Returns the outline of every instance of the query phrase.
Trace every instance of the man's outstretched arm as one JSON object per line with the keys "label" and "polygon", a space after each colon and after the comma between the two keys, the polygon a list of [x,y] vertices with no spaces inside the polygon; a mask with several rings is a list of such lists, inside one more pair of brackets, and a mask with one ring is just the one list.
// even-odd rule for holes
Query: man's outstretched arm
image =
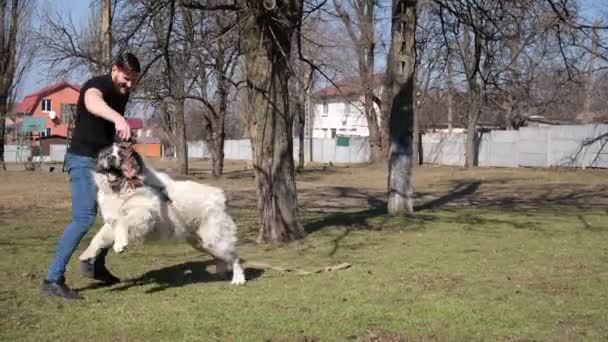
{"label": "man's outstretched arm", "polygon": [[131,132],[127,122],[123,116],[111,108],[103,99],[101,91],[94,88],[90,88],[85,92],[84,101],[86,107],[89,112],[104,119],[114,123],[117,132],[122,140],[130,140]]}

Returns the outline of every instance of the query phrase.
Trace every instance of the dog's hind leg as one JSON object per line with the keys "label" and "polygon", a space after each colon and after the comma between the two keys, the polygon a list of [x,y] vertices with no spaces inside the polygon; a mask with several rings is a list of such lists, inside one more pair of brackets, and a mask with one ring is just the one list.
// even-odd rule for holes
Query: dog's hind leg
{"label": "dog's hind leg", "polygon": [[209,253],[215,257],[218,272],[225,272],[229,269],[232,269],[233,274],[231,283],[234,285],[241,285],[246,282],[243,268],[242,268],[240,263],[240,259],[236,251],[232,250],[226,250],[222,248],[218,248],[213,245],[209,245],[205,246],[203,243],[203,248]]}
{"label": "dog's hind leg", "polygon": [[102,249],[111,246],[114,241],[113,229],[111,225],[106,222],[99,231],[93,238],[91,242],[85,251],[80,255],[79,260],[84,261],[95,258]]}
{"label": "dog's hind leg", "polygon": [[186,241],[195,249],[203,253],[211,256],[214,258],[215,270],[215,274],[222,274],[228,272],[229,270],[228,264],[226,262],[212,254],[210,251],[203,247],[202,241],[198,235],[192,235],[187,237],[186,236]]}
{"label": "dog's hind leg", "polygon": [[231,283],[234,285],[240,285],[245,284],[246,280],[245,276],[244,271],[240,263],[240,258],[237,256],[234,260],[232,265],[233,273],[233,277]]}
{"label": "dog's hind leg", "polygon": [[225,248],[227,247],[204,242],[198,235],[193,235],[186,238],[187,242],[196,249],[202,252],[210,255],[214,258],[216,266],[216,274],[224,273],[231,269],[233,273],[232,281],[231,283],[235,285],[240,285],[246,282],[244,271],[240,263],[240,259],[232,246],[229,248]]}

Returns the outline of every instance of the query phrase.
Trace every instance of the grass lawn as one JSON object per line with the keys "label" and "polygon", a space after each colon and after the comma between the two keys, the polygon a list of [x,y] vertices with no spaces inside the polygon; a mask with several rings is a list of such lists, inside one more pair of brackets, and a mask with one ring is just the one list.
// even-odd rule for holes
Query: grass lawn
{"label": "grass lawn", "polygon": [[307,270],[347,262],[353,266],[345,270],[302,276],[248,266],[248,284],[236,288],[207,268],[208,259],[184,244],[158,243],[134,246],[123,255],[109,254],[109,268],[125,281],[110,288],[96,287],[78,274],[75,260],[93,235],[89,233],[71,261],[67,275],[69,284],[81,289],[85,301],[68,302],[39,295],[39,287],[59,237],[71,214],[66,174],[10,171],[0,175],[0,341],[531,341],[608,341],[608,171],[587,170],[569,171],[520,169],[464,169],[424,166],[415,170],[415,178],[418,212],[413,216],[388,216],[383,210],[386,169],[366,166],[328,167],[316,166],[297,176],[301,218],[310,234],[303,240],[279,247],[256,246],[255,197],[253,177],[244,164],[228,162],[226,175],[218,180],[211,178],[207,162],[194,162],[191,178],[223,187],[229,195],[231,211],[240,229],[242,256],[248,260]]}

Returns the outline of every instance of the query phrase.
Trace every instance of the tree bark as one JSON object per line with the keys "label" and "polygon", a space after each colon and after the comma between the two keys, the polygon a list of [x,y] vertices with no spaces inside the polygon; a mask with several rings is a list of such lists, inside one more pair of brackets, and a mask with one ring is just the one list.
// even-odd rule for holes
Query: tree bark
{"label": "tree bark", "polygon": [[300,96],[298,96],[298,100],[295,107],[296,114],[298,118],[298,126],[297,124],[298,130],[299,141],[298,162],[298,170],[303,170],[305,163],[305,156],[304,152],[306,147],[304,146],[305,142],[304,135],[305,137],[305,109],[306,105],[303,102]]}
{"label": "tree bark", "polygon": [[465,167],[472,168],[476,165],[477,141],[477,136],[476,129],[481,113],[481,92],[478,80],[479,64],[481,57],[481,46],[482,42],[478,32],[473,32],[474,37],[473,46],[471,48],[470,34],[471,36],[470,28],[465,25],[464,34],[464,51],[463,55],[468,88],[468,111],[467,134],[465,153]]}
{"label": "tree bark", "polygon": [[245,60],[248,90],[249,116],[250,129],[256,133],[251,137],[256,188],[259,230],[257,243],[272,243],[287,242],[304,236],[304,231],[299,222],[299,218],[294,168],[292,131],[293,117],[289,107],[289,70],[287,66],[291,49],[292,36],[302,16],[302,2],[295,0],[283,1],[283,6],[270,11],[265,9],[259,1],[246,1],[240,3],[243,7],[239,13],[241,45]]}
{"label": "tree bark", "polygon": [[388,213],[408,212],[413,214],[414,208],[412,166],[413,168],[413,136],[415,109],[414,84],[416,52],[415,48],[416,12],[416,0],[393,0],[392,9],[391,45],[389,59],[389,78],[391,85],[392,103],[390,113],[390,137],[388,191]]}
{"label": "tree bark", "polygon": [[362,14],[361,16],[363,25],[361,29],[363,48],[363,52],[359,54],[365,58],[359,60],[360,70],[364,92],[364,105],[369,131],[369,141],[371,149],[371,156],[372,162],[379,162],[384,160],[384,156],[383,151],[384,147],[381,137],[378,115],[375,109],[373,100],[374,96],[374,56],[375,45],[374,36],[374,1],[368,0],[363,2],[361,8]]}
{"label": "tree bark", "polygon": [[111,0],[102,0],[102,9],[101,13],[102,17],[101,24],[101,64],[102,69],[101,72],[107,72],[110,70],[110,66],[112,62],[112,50],[111,17]]}
{"label": "tree bark", "polygon": [[5,142],[6,130],[5,123],[7,115],[8,110],[7,105],[7,97],[0,92],[0,164],[3,171],[6,171],[6,167],[4,159]]}
{"label": "tree bark", "polygon": [[379,125],[378,114],[374,108],[374,60],[375,41],[374,30],[374,8],[377,3],[373,0],[353,0],[352,2],[357,18],[357,22],[358,35],[349,14],[342,8],[340,0],[334,0],[334,6],[341,20],[345,27],[357,53],[357,57],[359,76],[364,99],[363,105],[369,132],[368,140],[371,153],[371,161],[372,163],[384,160],[385,156],[383,152],[385,143],[382,140],[381,129]]}
{"label": "tree bark", "polygon": [[454,126],[454,96],[453,91],[454,93],[453,87],[454,89],[453,82],[453,59],[451,50],[448,46],[447,53],[447,97],[447,104],[448,126],[448,133],[451,134]]}
{"label": "tree bark", "polygon": [[[20,10],[24,5],[18,0],[12,0],[10,6],[7,0],[0,0],[0,163],[3,170],[6,170],[4,158],[5,134],[5,123],[8,110],[7,106],[9,97],[13,88],[15,75],[17,68],[16,54],[17,50],[17,36],[21,25],[20,18]],[[6,10],[10,8],[10,12]]]}
{"label": "tree bark", "polygon": [[594,26],[592,34],[592,41],[589,64],[587,72],[587,76],[585,84],[585,90],[584,111],[587,115],[591,112],[592,96],[593,92],[594,74],[594,64],[597,54],[598,47],[599,43],[599,37],[598,28],[600,24],[597,18],[594,22]]}
{"label": "tree bark", "polygon": [[465,167],[470,168],[476,166],[477,142],[477,135],[476,128],[478,120],[480,115],[479,96],[478,87],[468,89],[471,92],[470,97],[472,104],[469,108],[468,127],[467,131],[466,146],[466,156]]}
{"label": "tree bark", "polygon": [[[218,98],[219,102],[218,115],[214,119],[214,123],[212,133],[212,155],[213,171],[212,169],[213,176],[218,177],[223,174],[224,160],[225,125],[225,120],[227,112],[228,90],[228,81],[221,71],[217,73],[218,93]],[[224,66],[224,57],[218,57],[220,60],[218,64]],[[220,55],[223,55],[223,49],[220,49],[221,51]]]}
{"label": "tree bark", "polygon": [[173,115],[175,116],[175,134],[176,148],[178,163],[178,169],[180,174],[184,175],[188,175],[188,158],[187,151],[186,132],[184,112],[184,104],[185,100],[182,98],[175,101],[175,111]]}
{"label": "tree bark", "polygon": [[213,164],[212,175],[215,177],[219,177],[223,174],[224,162],[224,144],[225,140],[224,137],[219,137],[215,132],[212,141],[212,166]]}

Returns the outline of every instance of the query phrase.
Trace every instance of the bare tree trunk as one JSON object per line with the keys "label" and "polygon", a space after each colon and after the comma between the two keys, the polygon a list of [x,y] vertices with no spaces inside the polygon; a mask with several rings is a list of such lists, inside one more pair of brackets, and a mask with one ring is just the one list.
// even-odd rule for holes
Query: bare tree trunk
{"label": "bare tree trunk", "polygon": [[383,83],[383,87],[381,97],[381,102],[380,111],[381,115],[380,122],[381,139],[385,142],[385,147],[383,153],[383,158],[387,158],[385,159],[388,160],[389,147],[390,141],[390,116],[391,110],[392,92],[389,72],[387,69],[385,76],[385,80]]}
{"label": "bare tree trunk", "polygon": [[454,89],[453,82],[453,59],[451,50],[448,46],[447,53],[447,100],[448,130],[451,135],[454,125],[454,100],[453,87]]}
{"label": "bare tree trunk", "polygon": [[5,131],[6,133],[5,123],[8,110],[7,105],[7,97],[0,91],[0,163],[3,171],[6,171],[6,167],[4,159],[5,141]]}
{"label": "bare tree trunk", "polygon": [[109,72],[112,61],[111,54],[112,56],[112,43],[111,24],[111,0],[102,0],[102,9],[101,13],[102,17],[101,32],[101,62],[102,72]]}
{"label": "bare tree trunk", "polygon": [[[374,94],[374,55],[375,46],[374,25],[374,8],[377,2],[373,0],[353,0],[351,1],[357,17],[357,21],[352,20],[349,13],[341,7],[341,0],[333,0],[334,6],[341,20],[344,25],[357,52],[358,65],[360,82],[362,86],[364,99],[363,103],[364,111],[367,121],[369,133],[368,140],[371,152],[371,161],[376,162],[384,160],[384,144],[382,140],[382,136],[377,113],[373,106]],[[357,26],[355,30],[355,23]]]}
{"label": "bare tree trunk", "polygon": [[218,136],[214,132],[214,136],[212,140],[212,162],[213,166],[212,173],[214,177],[218,177],[223,174],[224,160],[224,145],[225,139]]}
{"label": "bare tree trunk", "polygon": [[[214,123],[212,133],[212,155],[213,169],[212,173],[216,177],[223,175],[224,159],[225,125],[225,120],[227,112],[228,90],[228,81],[223,73],[219,72],[217,74],[219,108],[218,109],[218,114],[214,119]],[[224,65],[223,61],[224,61],[223,57],[218,57],[222,59],[219,64]],[[221,53],[223,56],[223,51]]]}
{"label": "bare tree trunk", "polygon": [[517,67],[517,58],[520,50],[518,37],[514,37],[508,40],[510,55],[510,70],[509,74],[510,78],[510,84],[508,87],[508,93],[506,97],[506,102],[505,107],[506,111],[507,129],[511,130],[519,128],[523,122],[521,117],[518,117],[515,108],[518,95],[517,92],[519,81],[519,77]]}
{"label": "bare tree trunk", "polygon": [[507,130],[512,130],[516,129],[514,118],[513,119],[514,113],[514,97],[513,95],[510,91],[506,96],[506,100],[505,100],[503,108],[505,109],[506,125]]}
{"label": "bare tree trunk", "polygon": [[314,125],[313,127],[314,121],[314,113],[312,101],[311,102],[312,84],[306,90],[306,114],[308,117],[309,144],[309,160],[312,164],[313,160],[313,147],[314,139],[313,141]]}
{"label": "bare tree trunk", "polygon": [[374,52],[375,48],[374,25],[374,1],[363,1],[362,10],[364,11],[362,17],[364,18],[361,33],[364,46],[364,60],[360,60],[360,72],[363,77],[362,82],[364,90],[364,104],[369,130],[369,141],[371,149],[371,156],[372,162],[379,162],[384,160],[384,156],[383,151],[384,147],[379,126],[378,114],[374,107],[374,86],[376,82],[374,82]]}
{"label": "bare tree trunk", "polygon": [[174,114],[175,118],[175,125],[176,149],[179,169],[179,173],[183,175],[188,175],[188,158],[187,151],[186,132],[184,112],[184,99],[182,98],[176,101]]}
{"label": "bare tree trunk", "polygon": [[[4,159],[5,127],[6,116],[8,111],[7,102],[14,84],[14,80],[17,69],[16,53],[17,51],[17,36],[21,25],[20,18],[20,9],[25,5],[18,0],[12,0],[10,6],[7,0],[0,0],[0,163],[3,170],[6,170]],[[6,10],[10,8],[10,13]]]}
{"label": "bare tree trunk", "polygon": [[471,93],[469,98],[472,103],[469,109],[468,125],[466,143],[466,154],[465,167],[470,168],[476,166],[476,156],[477,150],[476,146],[477,142],[477,137],[476,128],[480,113],[479,93],[477,87],[468,89]]}
{"label": "bare tree trunk", "polygon": [[390,116],[390,137],[389,160],[388,193],[388,209],[389,213],[407,212],[412,213],[414,209],[413,186],[413,177],[412,173],[413,161],[412,136],[414,124],[415,108],[414,84],[416,53],[415,47],[416,13],[416,0],[393,0],[392,7],[391,47],[389,57],[389,77],[392,87],[391,93],[392,101]]}
{"label": "bare tree trunk", "polygon": [[599,37],[598,28],[600,24],[599,20],[595,19],[592,37],[592,43],[590,55],[590,59],[588,68],[587,73],[587,77],[585,85],[584,113],[590,113],[591,109],[593,89],[594,77],[594,64],[597,54],[598,47],[599,43]]}
{"label": "bare tree trunk", "polygon": [[[481,94],[478,80],[478,75],[482,41],[478,33],[474,32],[474,46],[471,48],[470,36],[471,32],[469,27],[465,25],[464,34],[464,51],[463,55],[467,79],[468,89],[468,111],[467,134],[465,153],[465,167],[470,168],[475,167],[476,157],[476,141],[477,137],[476,130],[481,111]],[[474,51],[473,55],[470,50]]]}
{"label": "bare tree trunk", "polygon": [[304,231],[299,221],[293,154],[292,126],[293,118],[289,105],[289,71],[287,66],[291,49],[292,36],[302,16],[302,2],[294,0],[283,2],[283,6],[272,11],[266,10],[259,1],[241,3],[244,7],[239,14],[241,44],[247,67],[247,75],[250,130],[255,130],[255,136],[251,136],[256,184],[259,230],[257,243],[273,243],[290,241],[304,236]]}
{"label": "bare tree trunk", "polygon": [[304,167],[305,161],[305,157],[304,153],[305,149],[305,138],[304,140],[305,132],[305,109],[306,105],[302,102],[301,96],[299,96],[295,107],[296,114],[298,118],[298,129],[299,141],[298,162],[298,166],[297,168],[300,172]]}

